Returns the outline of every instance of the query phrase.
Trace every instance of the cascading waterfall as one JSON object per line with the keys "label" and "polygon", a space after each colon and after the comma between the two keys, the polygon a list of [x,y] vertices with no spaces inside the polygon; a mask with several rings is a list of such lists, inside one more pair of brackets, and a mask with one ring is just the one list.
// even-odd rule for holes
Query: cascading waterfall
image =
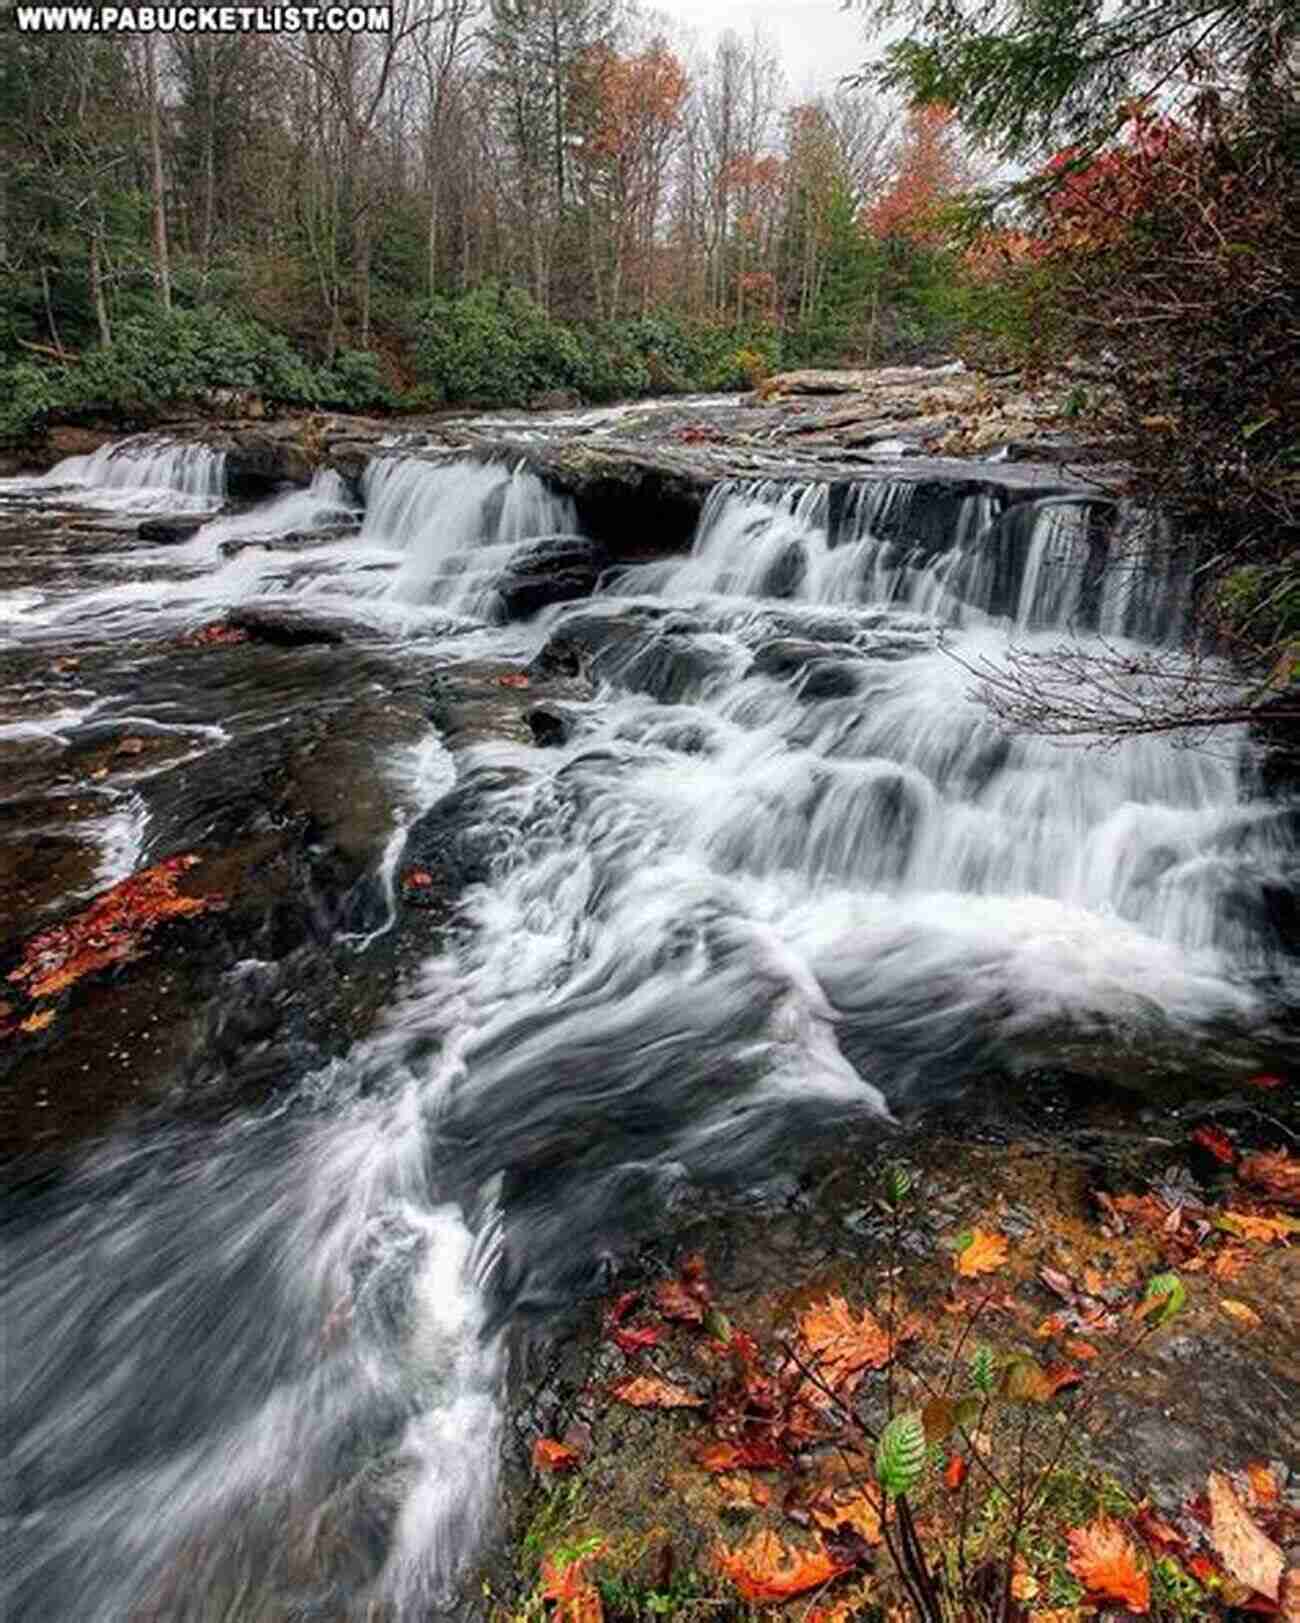
{"label": "cascading waterfall", "polygon": [[173,508],[188,506],[199,508],[218,505],[224,496],[226,452],[198,443],[169,441],[145,436],[106,444],[91,454],[64,458],[38,482],[53,486],[85,486],[102,502],[111,492],[123,506],[138,505],[149,497],[158,505],[161,492],[171,493]]}
{"label": "cascading waterfall", "polygon": [[1184,623],[1190,592],[1190,575],[1156,516],[1094,498],[1059,494],[1002,505],[990,490],[915,480],[885,479],[858,483],[834,513],[827,485],[769,480],[719,484],[706,502],[690,559],[641,570],[636,584],[680,599],[699,593],[781,598],[814,603],[895,605],[951,626],[1003,620],[1020,632],[1069,627],[1159,642],[1177,634]]}
{"label": "cascading waterfall", "polygon": [[528,470],[457,459],[439,463],[415,458],[383,457],[370,462],[364,477],[365,509],[362,541],[400,549],[405,557],[389,588],[392,596],[415,602],[431,602],[458,613],[490,618],[495,587],[520,545],[532,539],[576,532],[577,524],[572,502],[553,493]]}
{"label": "cascading waterfall", "polygon": [[[476,631],[475,653],[529,645],[536,669],[591,672],[563,742],[538,750],[511,736],[448,756],[437,736],[375,761],[396,791],[379,868],[382,918],[340,943],[349,970],[394,921],[397,865],[427,848],[475,864],[455,920],[372,1033],[264,1109],[226,1123],[109,1144],[19,1215],[4,1268],[10,1378],[0,1396],[10,1461],[0,1506],[11,1551],[0,1606],[14,1623],[113,1623],[138,1615],[195,1623],[307,1615],[417,1623],[450,1606],[493,1519],[504,1410],[504,1328],[603,1287],[623,1250],[703,1191],[744,1191],[793,1169],[809,1145],[1040,1056],[1064,1035],[1101,1044],[1263,1030],[1298,987],[1274,906],[1297,888],[1295,809],[1251,799],[1251,741],[1232,731],[1204,754],[1152,735],[1083,754],[997,730],[946,644],[975,662],[1088,623],[1109,635],[1173,637],[1186,599],[1149,526],[1121,516],[1130,572],[1113,573],[1115,524],[1093,500],[1046,496],[1002,508],[987,486],[881,480],[832,493],[819,484],[744,483],[713,492],[689,558],[634,568],[589,601],[548,609],[532,625]],[[408,614],[414,602],[485,615],[518,547],[575,526],[572,507],[518,468],[392,455],[370,464],[362,532],[319,549],[340,568],[311,575],[314,590]],[[214,541],[271,535],[271,553],[233,559],[210,576],[233,594],[235,565],[264,591],[275,536],[341,496],[325,483],[199,533],[190,563],[212,557]],[[215,657],[268,683],[300,667],[293,720],[338,693],[356,648],[268,657],[238,646]],[[452,639],[395,639],[364,654],[374,687],[456,663]],[[228,969],[223,998],[232,1020],[276,982],[277,963],[246,957]]]}

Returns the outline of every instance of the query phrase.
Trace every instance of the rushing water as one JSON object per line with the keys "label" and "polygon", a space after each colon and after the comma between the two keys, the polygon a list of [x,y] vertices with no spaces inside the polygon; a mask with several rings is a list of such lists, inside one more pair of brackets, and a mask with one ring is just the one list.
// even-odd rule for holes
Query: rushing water
{"label": "rushing water", "polygon": [[[338,949],[363,954],[394,919],[394,875],[413,828],[451,802],[485,858],[454,939],[343,1062],[284,1082],[289,1103],[202,1133],[184,1126],[109,1142],[15,1220],[6,1275],[6,1619],[117,1623],[129,1619],[418,1618],[448,1607],[495,1510],[507,1325],[601,1287],[621,1249],[700,1189],[739,1190],[778,1176],[823,1134],[886,1117],[1061,1037],[1154,1038],[1267,1023],[1293,982],[1269,900],[1295,888],[1294,818],[1252,798],[1249,741],[1236,734],[1201,752],[1152,735],[1099,754],[1002,734],[969,695],[968,663],[1082,624],[1109,638],[1168,638],[1182,612],[1185,583],[1159,566],[1105,569],[1089,503],[1048,499],[1000,514],[986,494],[960,494],[938,527],[905,481],[865,483],[835,510],[821,486],[724,486],[709,500],[691,556],[627,571],[590,601],[548,610],[529,626],[495,627],[494,583],[529,539],[573,530],[573,510],[521,470],[390,456],[371,465],[361,514],[333,475],[246,513],[217,515],[183,545],[152,553],[110,530],[91,562],[0,591],[6,647],[47,661],[55,647],[114,647],[110,676],[58,697],[33,677],[0,746],[22,753],[66,749],[106,719],[184,730],[185,751],[239,751],[287,702],[256,691],[257,650],[239,687],[193,692],[146,648],[237,605],[276,603],[347,613],[392,670],[490,651],[585,663],[595,682],[557,748],[492,742],[449,756],[437,734],[374,764],[392,785],[392,830],[375,859],[383,909]],[[142,446],[81,460],[6,491],[38,533],[61,503],[111,516],[214,500],[215,466],[188,449]],[[100,883],[140,861],[164,772],[105,802]],[[326,705],[332,694],[297,688],[292,705]]]}

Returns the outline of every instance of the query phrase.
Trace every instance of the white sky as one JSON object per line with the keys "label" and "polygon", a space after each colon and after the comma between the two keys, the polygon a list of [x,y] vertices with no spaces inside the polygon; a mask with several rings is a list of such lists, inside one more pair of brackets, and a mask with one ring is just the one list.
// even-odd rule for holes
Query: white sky
{"label": "white sky", "polygon": [[862,8],[846,11],[840,0],[652,0],[652,9],[693,28],[705,50],[710,49],[718,34],[729,27],[746,36],[757,23],[779,52],[793,98],[800,99],[806,94],[832,88],[839,77],[858,68],[874,50],[875,42],[867,41]]}

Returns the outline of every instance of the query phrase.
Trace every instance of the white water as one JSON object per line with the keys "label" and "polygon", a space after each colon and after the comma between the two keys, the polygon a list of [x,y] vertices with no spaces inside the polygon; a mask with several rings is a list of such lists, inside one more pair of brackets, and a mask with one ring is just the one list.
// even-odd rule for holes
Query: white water
{"label": "white water", "polygon": [[[448,756],[435,734],[401,757],[375,760],[395,789],[393,822],[379,863],[384,917],[346,949],[364,951],[394,923],[394,880],[427,812],[489,853],[449,943],[348,1057],[298,1082],[291,1104],[225,1126],[108,1147],[16,1232],[8,1278],[11,1569],[4,1594],[14,1623],[108,1623],[143,1614],[208,1623],[316,1615],[413,1623],[450,1602],[493,1518],[503,1409],[503,1324],[601,1287],[623,1247],[702,1189],[746,1189],[795,1165],[807,1144],[1030,1059],[1041,1042],[1194,1040],[1210,1026],[1263,1030],[1293,969],[1267,924],[1266,894],[1296,884],[1292,825],[1249,796],[1249,741],[1229,733],[1210,754],[1143,737],[1098,754],[998,733],[936,631],[974,662],[1071,628],[1091,599],[1102,628],[1163,634],[1180,607],[1137,577],[1086,583],[1081,510],[1052,501],[1000,518],[983,494],[955,502],[950,533],[936,536],[910,485],[865,485],[835,520],[822,490],[757,485],[714,494],[690,557],[637,570],[595,601],[548,611],[532,628],[481,629],[476,651],[571,640],[590,656],[597,689],[566,744],[543,751],[503,741]],[[371,467],[361,535],[327,542],[290,566],[287,548],[220,559],[221,540],[288,533],[339,493],[317,489],[208,526],[185,549],[184,612],[241,594],[305,593],[400,624],[421,605],[486,616],[513,547],[573,525],[572,513],[524,472],[390,457]],[[232,1009],[275,982],[276,965],[248,959],[227,977]],[[421,650],[408,640],[394,646],[394,673]]]}
{"label": "white water", "polygon": [[145,512],[156,510],[178,513],[188,511],[201,512],[219,506],[224,496],[225,453],[197,443],[172,442],[141,435],[134,439],[105,444],[92,454],[65,458],[39,479],[22,482],[32,488],[51,487],[58,490],[61,498],[104,511]]}
{"label": "white water", "polygon": [[453,612],[483,618],[491,615],[496,583],[518,546],[529,539],[576,531],[573,503],[550,492],[536,476],[523,469],[455,460],[442,463],[387,456],[370,462],[364,478],[366,508],[361,540],[400,551],[402,562],[388,589],[391,595],[405,601],[436,604]]}

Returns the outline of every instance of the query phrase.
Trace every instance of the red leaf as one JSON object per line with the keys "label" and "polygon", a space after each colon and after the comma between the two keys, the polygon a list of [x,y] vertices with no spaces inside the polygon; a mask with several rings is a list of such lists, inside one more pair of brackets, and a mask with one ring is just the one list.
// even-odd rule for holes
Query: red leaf
{"label": "red leaf", "polygon": [[606,1321],[611,1325],[620,1324],[630,1313],[639,1299],[640,1292],[633,1290],[625,1293],[616,1298],[609,1310]]}
{"label": "red leaf", "polygon": [[1070,1530],[1067,1535],[1071,1553],[1068,1564],[1070,1570],[1091,1595],[1103,1600],[1121,1602],[1130,1610],[1137,1613],[1147,1613],[1150,1602],[1150,1590],[1148,1576],[1138,1568],[1135,1549],[1118,1523],[1102,1515],[1086,1527]]}
{"label": "red leaf", "polygon": [[530,684],[528,676],[521,673],[512,673],[502,675],[497,678],[498,685],[514,689],[527,689]]}
{"label": "red leaf", "polygon": [[1237,1151],[1231,1140],[1219,1128],[1203,1125],[1196,1128],[1191,1135],[1192,1141],[1198,1144],[1223,1164],[1231,1166],[1237,1161]]}
{"label": "red leaf", "polygon": [[553,1439],[542,1437],[535,1440],[532,1456],[533,1466],[538,1472],[556,1474],[565,1473],[574,1470],[579,1462],[579,1456],[576,1450]]}
{"label": "red leaf", "polygon": [[968,1473],[968,1464],[963,1455],[953,1453],[949,1458],[943,1474],[945,1485],[949,1490],[955,1492],[959,1490],[964,1482]]}
{"label": "red leaf", "polygon": [[660,1332],[652,1327],[636,1327],[625,1329],[615,1327],[612,1332],[612,1339],[621,1351],[630,1356],[658,1344],[662,1338]]}
{"label": "red leaf", "polygon": [[1269,1074],[1261,1074],[1246,1079],[1245,1085],[1268,1090],[1276,1089],[1283,1086],[1283,1080],[1280,1076]]}

